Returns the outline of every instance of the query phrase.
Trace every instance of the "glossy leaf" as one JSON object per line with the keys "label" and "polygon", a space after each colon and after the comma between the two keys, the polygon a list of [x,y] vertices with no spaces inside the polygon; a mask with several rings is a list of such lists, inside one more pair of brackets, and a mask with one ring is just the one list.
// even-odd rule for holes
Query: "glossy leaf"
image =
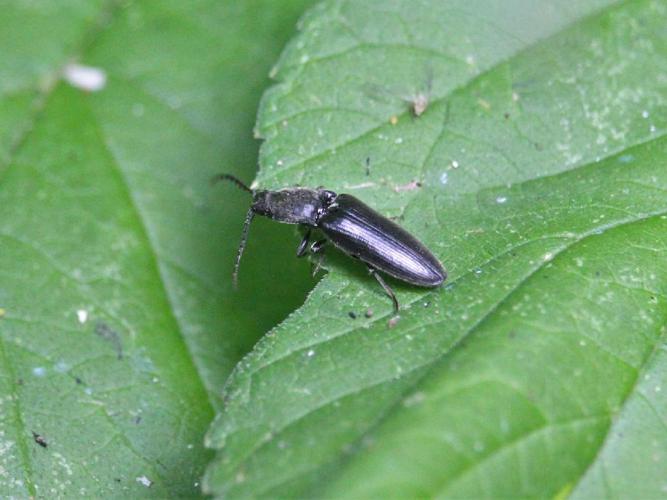
{"label": "glossy leaf", "polygon": [[[271,65],[291,33],[306,1],[182,2],[2,1],[0,24],[0,361],[0,497],[197,496],[200,478],[211,453],[202,447],[203,435],[220,401],[222,384],[233,366],[263,332],[300,304],[311,283],[308,267],[295,263],[291,230],[269,224],[259,228],[244,263],[240,293],[231,290],[231,271],[248,197],[232,188],[209,185],[212,174],[227,169],[250,180],[257,152],[252,131],[258,100]],[[92,82],[82,78],[81,66],[107,78],[95,93],[81,89]],[[278,302],[266,282],[285,283]]]}
{"label": "glossy leaf", "polygon": [[[231,496],[381,497],[657,497],[664,494],[667,465],[667,409],[661,396],[667,386],[666,320],[667,316],[667,30],[667,8],[663,2],[559,1],[327,1],[309,13],[299,34],[284,51],[275,74],[278,81],[264,96],[257,127],[264,139],[258,184],[269,189],[298,183],[351,193],[397,219],[431,248],[451,272],[447,285],[437,290],[418,289],[392,282],[403,307],[399,322],[390,327],[391,303],[357,262],[329,252],[329,273],[301,308],[267,336],[236,369],[226,389],[227,404],[208,434],[208,445],[220,450],[206,477],[206,490]],[[429,97],[425,112],[413,117],[409,100],[421,92]]]}

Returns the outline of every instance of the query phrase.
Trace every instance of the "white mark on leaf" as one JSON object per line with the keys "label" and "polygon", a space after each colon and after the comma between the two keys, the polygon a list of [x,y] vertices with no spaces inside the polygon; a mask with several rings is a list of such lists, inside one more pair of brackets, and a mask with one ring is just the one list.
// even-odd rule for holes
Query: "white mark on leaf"
{"label": "white mark on leaf", "polygon": [[84,309],[80,309],[76,311],[77,317],[80,324],[84,324],[87,322],[88,318],[88,311]]}
{"label": "white mark on leaf", "polygon": [[151,487],[153,483],[154,482],[147,477],[148,476],[143,475],[136,478],[136,481],[146,487]]}
{"label": "white mark on leaf", "polygon": [[74,87],[89,92],[96,92],[101,90],[106,86],[107,78],[106,72],[100,68],[72,63],[66,66],[64,72],[64,77],[67,82]]}

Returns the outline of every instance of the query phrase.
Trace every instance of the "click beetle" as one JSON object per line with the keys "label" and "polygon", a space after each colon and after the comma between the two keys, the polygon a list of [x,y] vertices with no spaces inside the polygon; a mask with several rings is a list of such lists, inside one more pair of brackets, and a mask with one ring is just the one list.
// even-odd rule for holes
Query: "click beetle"
{"label": "click beetle", "polygon": [[256,214],[268,217],[279,222],[305,226],[307,230],[297,250],[297,257],[306,255],[312,229],[318,229],[327,237],[310,244],[310,251],[315,254],[320,253],[327,240],[346,254],[365,263],[372,274],[392,301],[395,313],[399,311],[399,303],[393,291],[378,272],[383,273],[410,284],[425,287],[437,287],[446,280],[446,272],[436,257],[420,242],[408,232],[355,197],[348,194],[338,194],[330,190],[320,188],[314,189],[297,187],[278,190],[253,190],[231,174],[218,174],[212,181],[228,180],[252,195],[252,203],[246,215],[233,273],[233,283],[237,284],[240,261],[247,242],[249,227]]}

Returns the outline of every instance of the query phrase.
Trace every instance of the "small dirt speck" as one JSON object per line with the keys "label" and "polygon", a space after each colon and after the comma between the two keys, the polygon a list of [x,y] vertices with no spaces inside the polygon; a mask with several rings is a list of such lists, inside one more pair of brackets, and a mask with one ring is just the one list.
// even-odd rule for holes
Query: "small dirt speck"
{"label": "small dirt speck", "polygon": [[48,443],[46,439],[41,435],[34,431],[32,431],[33,438],[35,442],[36,443],[41,446],[41,447],[46,448],[48,447]]}
{"label": "small dirt speck", "polygon": [[391,328],[395,327],[398,322],[400,318],[400,316],[396,315],[398,316],[393,316],[393,317],[389,319],[387,324],[389,328]]}

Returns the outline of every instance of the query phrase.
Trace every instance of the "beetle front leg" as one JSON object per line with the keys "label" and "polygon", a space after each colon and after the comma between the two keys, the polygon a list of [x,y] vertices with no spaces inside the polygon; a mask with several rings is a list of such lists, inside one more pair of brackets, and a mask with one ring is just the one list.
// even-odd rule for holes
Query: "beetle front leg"
{"label": "beetle front leg", "polygon": [[316,275],[320,268],[324,259],[324,246],[328,240],[322,239],[315,242],[311,245],[310,249],[312,254],[320,254],[314,267],[312,272],[312,276]]}
{"label": "beetle front leg", "polygon": [[324,245],[326,244],[328,240],[326,239],[322,239],[317,241],[312,244],[310,249],[313,254],[321,253],[320,252],[324,250],[323,249]]}
{"label": "beetle front leg", "polygon": [[306,251],[310,238],[311,233],[311,229],[309,228],[308,228],[304,236],[297,249],[297,250],[296,254],[297,258],[304,257],[302,256],[306,255]]}
{"label": "beetle front leg", "polygon": [[374,267],[368,265],[369,272],[373,275],[378,282],[382,287],[386,294],[391,298],[393,305],[394,313],[398,315],[399,309],[399,304],[397,299],[393,291],[390,286],[386,284],[386,283],[382,277]]}

